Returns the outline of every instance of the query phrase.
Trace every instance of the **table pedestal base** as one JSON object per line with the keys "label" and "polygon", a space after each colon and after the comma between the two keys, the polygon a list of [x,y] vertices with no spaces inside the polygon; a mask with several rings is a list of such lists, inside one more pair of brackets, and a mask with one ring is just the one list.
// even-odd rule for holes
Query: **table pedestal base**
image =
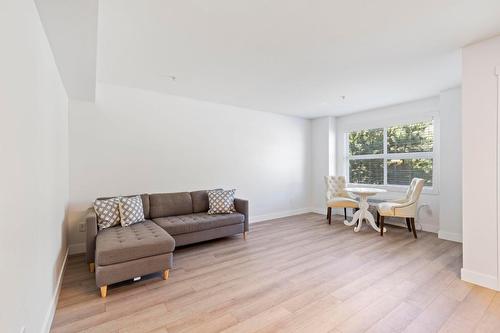
{"label": "table pedestal base", "polygon": [[[374,217],[368,209],[369,207],[368,200],[367,202],[368,196],[366,195],[359,195],[360,201],[359,206],[359,210],[354,214],[351,222],[345,220],[344,223],[347,226],[352,226],[359,222],[354,229],[355,232],[359,232],[362,226],[363,220],[368,221],[368,223],[372,228],[378,232],[380,232],[380,228],[376,225]],[[386,228],[384,228],[384,233],[386,232]]]}

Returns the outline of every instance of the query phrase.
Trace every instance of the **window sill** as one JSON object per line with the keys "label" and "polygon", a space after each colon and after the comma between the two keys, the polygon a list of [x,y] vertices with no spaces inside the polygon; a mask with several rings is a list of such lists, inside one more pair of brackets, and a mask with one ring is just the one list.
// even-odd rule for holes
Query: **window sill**
{"label": "window sill", "polygon": [[[377,188],[387,190],[388,192],[405,193],[407,192],[409,185],[408,186],[400,185],[383,185],[363,184],[349,183],[348,182],[347,187],[356,187]],[[424,187],[422,193],[422,194],[429,195],[439,195],[439,190],[435,187]]]}

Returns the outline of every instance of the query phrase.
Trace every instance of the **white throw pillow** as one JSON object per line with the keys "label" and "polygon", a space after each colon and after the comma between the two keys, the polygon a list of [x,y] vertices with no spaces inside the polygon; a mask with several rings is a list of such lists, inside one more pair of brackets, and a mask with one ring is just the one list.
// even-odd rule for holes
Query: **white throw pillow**
{"label": "white throw pillow", "polygon": [[236,189],[231,190],[211,190],[207,191],[208,195],[209,203],[209,207],[208,214],[219,214],[230,213],[235,212],[234,199]]}
{"label": "white throw pillow", "polygon": [[96,199],[93,205],[95,212],[97,216],[97,220],[98,226],[100,230],[114,226],[120,224],[119,199],[117,196],[116,198],[104,199]]}
{"label": "white throw pillow", "polygon": [[121,197],[119,204],[119,209],[122,227],[126,227],[131,225],[135,223],[142,222],[145,220],[142,200],[140,196],[135,196],[131,197]]}

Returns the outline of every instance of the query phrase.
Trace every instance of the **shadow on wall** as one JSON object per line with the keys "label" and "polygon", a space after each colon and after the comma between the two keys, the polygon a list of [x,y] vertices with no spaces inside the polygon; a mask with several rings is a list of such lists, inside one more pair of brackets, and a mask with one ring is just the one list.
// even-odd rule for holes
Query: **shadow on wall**
{"label": "shadow on wall", "polygon": [[[88,214],[92,208],[92,202],[85,202],[83,203],[71,203],[68,207],[68,223],[67,230],[69,237],[68,241],[69,245],[69,254],[86,253],[85,243],[86,231],[86,226],[85,219]],[[80,225],[84,225],[83,229],[80,229]]]}

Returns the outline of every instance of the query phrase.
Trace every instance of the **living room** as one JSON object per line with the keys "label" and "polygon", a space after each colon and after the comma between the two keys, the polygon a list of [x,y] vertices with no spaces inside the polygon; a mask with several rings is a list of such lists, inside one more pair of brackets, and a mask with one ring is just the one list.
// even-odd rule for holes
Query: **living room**
{"label": "living room", "polygon": [[0,123],[2,162],[2,291],[0,332],[365,332],[500,332],[500,148],[499,129],[500,3],[493,1],[423,1],[406,3],[388,0],[366,3],[343,1],[210,2],[146,0],[7,0],[1,4]]}

